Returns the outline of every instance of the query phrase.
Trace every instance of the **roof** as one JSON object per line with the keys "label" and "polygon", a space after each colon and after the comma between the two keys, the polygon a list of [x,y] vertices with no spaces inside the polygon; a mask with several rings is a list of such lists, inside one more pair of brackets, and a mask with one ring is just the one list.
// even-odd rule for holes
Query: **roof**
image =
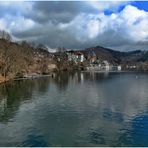
{"label": "roof", "polygon": [[83,55],[83,53],[79,52],[74,53],[77,55]]}

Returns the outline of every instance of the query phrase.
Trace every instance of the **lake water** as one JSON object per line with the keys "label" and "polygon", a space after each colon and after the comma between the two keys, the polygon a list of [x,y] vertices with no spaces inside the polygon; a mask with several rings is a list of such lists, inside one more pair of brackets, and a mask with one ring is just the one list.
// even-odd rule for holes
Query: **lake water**
{"label": "lake water", "polygon": [[0,86],[0,146],[76,146],[148,146],[148,73],[135,73],[131,72],[125,73],[95,73],[83,72],[81,73],[63,73],[58,75],[54,78],[47,77],[38,79],[30,80],[17,81],[10,83],[6,86]]}

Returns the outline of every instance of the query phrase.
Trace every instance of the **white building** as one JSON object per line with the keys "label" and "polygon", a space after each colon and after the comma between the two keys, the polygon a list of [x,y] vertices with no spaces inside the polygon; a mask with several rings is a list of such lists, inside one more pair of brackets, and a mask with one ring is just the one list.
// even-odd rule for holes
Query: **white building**
{"label": "white building", "polygon": [[84,62],[84,57],[83,53],[79,52],[76,52],[75,54],[77,58],[77,62]]}
{"label": "white building", "polygon": [[68,55],[68,59],[69,61],[73,61],[77,63],[78,62],[84,62],[84,58],[85,60],[83,53],[79,52],[77,52],[71,51],[73,52],[68,52],[67,55]]}
{"label": "white building", "polygon": [[118,65],[117,70],[120,71],[121,71],[121,65]]}
{"label": "white building", "polygon": [[110,66],[108,62],[108,61],[103,61],[105,70],[109,71],[110,70]]}

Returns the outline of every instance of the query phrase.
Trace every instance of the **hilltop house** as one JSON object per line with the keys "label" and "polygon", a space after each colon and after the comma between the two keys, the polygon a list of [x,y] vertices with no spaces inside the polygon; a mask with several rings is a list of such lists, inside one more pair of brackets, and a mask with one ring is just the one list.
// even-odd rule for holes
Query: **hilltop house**
{"label": "hilltop house", "polygon": [[83,53],[79,52],[77,52],[75,53],[77,60],[77,62],[84,62],[84,57]]}
{"label": "hilltop house", "polygon": [[68,51],[67,53],[68,57],[68,61],[74,61],[75,63],[82,62],[80,63],[84,62],[84,58],[85,60],[83,53],[76,51]]}

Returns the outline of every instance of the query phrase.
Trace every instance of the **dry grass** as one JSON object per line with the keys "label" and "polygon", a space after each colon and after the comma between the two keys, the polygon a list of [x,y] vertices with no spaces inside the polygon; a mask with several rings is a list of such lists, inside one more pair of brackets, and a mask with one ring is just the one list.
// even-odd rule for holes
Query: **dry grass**
{"label": "dry grass", "polygon": [[4,78],[4,77],[0,75],[0,83],[2,83],[8,81],[8,78]]}

